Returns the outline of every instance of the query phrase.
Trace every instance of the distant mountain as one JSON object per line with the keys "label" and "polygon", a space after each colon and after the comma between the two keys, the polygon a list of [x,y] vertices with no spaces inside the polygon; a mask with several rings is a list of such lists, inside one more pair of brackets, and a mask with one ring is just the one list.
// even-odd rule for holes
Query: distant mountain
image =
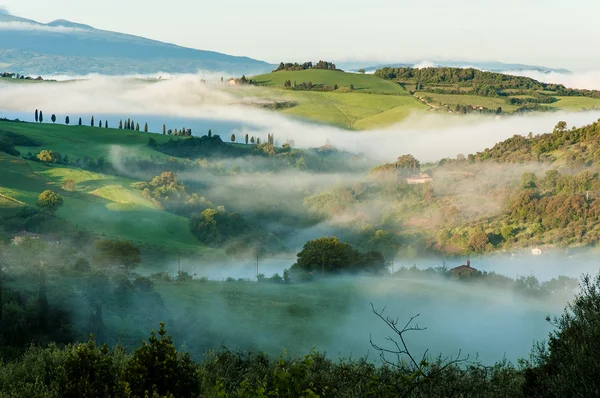
{"label": "distant mountain", "polygon": [[489,62],[450,61],[439,61],[433,62],[425,61],[413,62],[380,64],[369,66],[364,66],[367,62],[363,63],[361,67],[359,62],[354,61],[345,63],[341,61],[335,64],[346,70],[351,70],[355,71],[359,69],[363,69],[367,72],[372,72],[385,66],[394,67],[422,67],[426,66],[443,67],[455,67],[464,68],[469,67],[492,72],[503,73],[510,72],[535,71],[543,73],[553,73],[570,74],[571,72],[566,69],[557,69],[540,66],[521,64],[516,64],[497,62],[493,61]]}
{"label": "distant mountain", "polygon": [[222,72],[225,77],[263,73],[272,70],[274,65],[247,57],[233,56],[211,51],[192,49],[126,34],[96,29],[90,26],[63,20],[58,20],[45,24],[8,14],[0,9],[0,70],[29,75],[50,75],[54,74],[79,75],[94,73],[110,75],[141,74],[150,74],[159,72],[176,73],[195,73],[199,70],[213,72]]}

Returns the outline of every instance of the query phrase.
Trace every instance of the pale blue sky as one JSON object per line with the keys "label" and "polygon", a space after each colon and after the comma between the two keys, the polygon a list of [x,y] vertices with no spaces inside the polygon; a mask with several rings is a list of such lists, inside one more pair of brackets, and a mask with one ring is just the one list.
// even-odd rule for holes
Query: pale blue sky
{"label": "pale blue sky", "polygon": [[378,59],[388,61],[420,60],[425,59],[478,60],[529,63],[580,70],[600,69],[600,57],[596,50],[600,37],[597,20],[600,13],[600,0],[448,0],[372,0],[359,2],[352,0],[302,0],[298,1],[274,0],[217,0],[213,1],[183,0],[154,1],[148,0],[0,0],[0,4],[16,15],[45,22],[60,18],[91,25],[98,28],[138,35],[191,47],[248,56],[273,62],[325,59]]}

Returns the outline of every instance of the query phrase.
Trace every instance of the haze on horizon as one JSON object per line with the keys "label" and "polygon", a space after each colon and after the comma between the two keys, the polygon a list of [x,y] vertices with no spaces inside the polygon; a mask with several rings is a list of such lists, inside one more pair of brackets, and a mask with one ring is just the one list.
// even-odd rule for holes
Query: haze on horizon
{"label": "haze on horizon", "polygon": [[65,0],[44,1],[40,0],[4,0],[1,6],[14,15],[46,23],[59,18],[90,25],[95,28],[131,34],[189,47],[251,57],[271,62],[325,59],[332,60],[356,60],[390,62],[429,60],[495,61],[532,64],[578,71],[600,69],[600,55],[590,52],[588,44],[600,40],[600,32],[595,27],[595,17],[600,11],[600,3],[590,0],[581,0],[577,7],[560,0],[530,1],[507,0],[501,4],[489,1],[457,0],[453,2],[434,0],[424,3],[402,1],[394,3],[378,0],[370,2],[305,0],[302,7],[290,7],[288,3],[269,0],[200,3],[189,0],[174,0],[169,3],[167,19],[163,3],[135,0],[127,1],[107,0],[100,2]]}

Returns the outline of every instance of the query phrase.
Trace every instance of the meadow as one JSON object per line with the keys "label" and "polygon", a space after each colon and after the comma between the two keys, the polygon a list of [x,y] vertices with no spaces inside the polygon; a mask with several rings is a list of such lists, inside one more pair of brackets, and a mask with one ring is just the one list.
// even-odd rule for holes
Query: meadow
{"label": "meadow", "polygon": [[[190,232],[187,218],[155,208],[134,186],[138,180],[93,172],[65,165],[41,163],[0,153],[0,193],[2,212],[6,214],[14,213],[24,205],[35,206],[39,194],[47,188],[60,193],[64,200],[64,205],[56,213],[55,218],[63,223],[62,228],[92,232],[96,236],[131,240],[145,249],[159,249],[168,253],[180,250],[189,253],[198,253],[208,251]],[[73,161],[77,158],[103,156],[110,160],[111,148],[118,146],[124,155],[146,158],[167,156],[148,148],[147,143],[150,136],[160,142],[168,140],[168,136],[126,130],[45,124],[0,122],[0,132],[10,132],[22,134],[37,141],[38,147],[18,147],[23,155],[29,152],[36,153],[44,148],[68,156]],[[69,192],[60,188],[67,179],[75,181],[75,191]]]}
{"label": "meadow", "polygon": [[312,82],[313,85],[320,86],[332,86],[337,85],[341,91],[349,89],[352,84],[355,92],[361,93],[380,94],[403,95],[410,95],[402,86],[395,83],[381,79],[373,75],[349,73],[338,71],[311,69],[310,70],[294,71],[282,71],[250,77],[257,85],[283,88],[285,81],[289,80],[293,83]]}

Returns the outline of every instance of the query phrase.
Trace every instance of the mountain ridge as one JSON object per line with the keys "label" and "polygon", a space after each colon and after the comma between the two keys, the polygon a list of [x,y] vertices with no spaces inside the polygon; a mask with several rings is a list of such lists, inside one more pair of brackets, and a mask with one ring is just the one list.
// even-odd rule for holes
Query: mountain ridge
{"label": "mountain ridge", "polygon": [[24,74],[39,74],[43,75],[64,74],[82,75],[93,73],[112,75],[133,74],[147,74],[159,72],[178,73],[217,72],[234,75],[260,73],[268,71],[272,68],[272,64],[245,56],[235,56],[214,51],[194,49],[139,36],[99,29],[83,24],[62,19],[55,20],[46,24],[0,12],[0,23],[6,24],[0,30],[0,63],[12,72]]}

